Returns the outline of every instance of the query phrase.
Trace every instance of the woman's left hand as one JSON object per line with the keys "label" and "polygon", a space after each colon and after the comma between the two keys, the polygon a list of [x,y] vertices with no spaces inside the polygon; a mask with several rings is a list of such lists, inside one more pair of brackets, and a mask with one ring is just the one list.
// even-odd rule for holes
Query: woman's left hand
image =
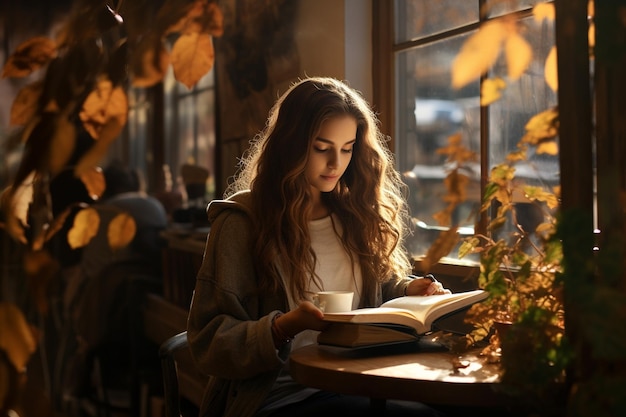
{"label": "woman's left hand", "polygon": [[452,292],[449,290],[444,288],[442,284],[436,280],[434,281],[428,278],[421,277],[415,279],[410,282],[406,289],[406,295],[419,295],[426,296],[436,294],[449,294]]}

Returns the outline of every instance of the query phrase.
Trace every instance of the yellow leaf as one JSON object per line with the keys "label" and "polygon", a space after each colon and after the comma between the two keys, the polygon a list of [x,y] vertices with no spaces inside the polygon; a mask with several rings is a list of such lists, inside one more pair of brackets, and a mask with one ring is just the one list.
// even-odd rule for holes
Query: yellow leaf
{"label": "yellow leaf", "polygon": [[501,91],[507,86],[504,80],[498,77],[497,78],[489,79],[484,80],[481,87],[481,106],[486,106],[498,100],[501,96]]}
{"label": "yellow leaf", "polygon": [[550,88],[554,91],[558,91],[558,83],[557,60],[557,53],[556,46],[553,46],[548,55],[545,62],[544,71],[544,75],[546,82]]}
{"label": "yellow leaf", "polygon": [[125,91],[119,86],[114,88],[111,80],[103,79],[98,82],[94,90],[89,95],[85,101],[79,115],[82,122],[85,128],[94,139],[99,139],[102,128],[112,120],[116,120],[117,124],[122,127],[126,124],[128,109],[128,101]]}
{"label": "yellow leaf", "polygon": [[34,37],[24,42],[18,46],[13,54],[9,58],[4,67],[2,74],[2,78],[11,77],[24,77],[29,75],[33,72],[49,62],[56,56],[57,50],[55,42],[45,37]]}
{"label": "yellow leaf", "polygon": [[507,29],[505,24],[497,19],[483,24],[476,33],[471,36],[466,40],[452,65],[452,86],[457,89],[480,77],[484,73],[495,63],[499,54],[502,43],[507,35]]}
{"label": "yellow leaf", "polygon": [[539,154],[558,155],[559,147],[558,149],[558,144],[553,140],[549,140],[547,141],[542,141],[538,144],[536,149],[536,153]]}
{"label": "yellow leaf", "polygon": [[532,59],[532,48],[524,38],[517,33],[513,33],[508,36],[505,43],[505,48],[508,72],[508,77],[512,80],[517,80],[524,72],[526,70]]}
{"label": "yellow leaf", "polygon": [[10,208],[14,216],[24,225],[28,224],[28,214],[29,206],[33,201],[33,184],[35,180],[35,171],[32,171],[19,186],[15,188],[11,197],[12,199]]}
{"label": "yellow leaf", "polygon": [[80,178],[85,186],[90,196],[93,200],[97,200],[101,197],[105,190],[106,186],[104,175],[102,169],[99,167],[91,167],[90,169],[86,169],[80,173]]}
{"label": "yellow leaf", "polygon": [[10,125],[24,125],[34,116],[37,109],[38,101],[43,90],[43,84],[40,80],[31,84],[24,86],[18,93],[13,102],[11,107],[10,120]]}
{"label": "yellow leaf", "polygon": [[178,38],[172,49],[171,60],[174,72],[175,78],[189,88],[193,87],[201,78],[211,70],[214,64],[214,51],[212,37],[207,33],[185,33]]}
{"label": "yellow leaf", "polygon": [[101,127],[99,140],[95,142],[81,158],[74,168],[74,175],[80,179],[86,172],[95,168],[106,154],[110,145],[117,137],[124,127],[120,125],[118,119],[112,118],[105,125]]}
{"label": "yellow leaf", "polygon": [[0,334],[0,350],[4,351],[12,365],[20,372],[24,371],[30,357],[35,351],[37,346],[37,342],[33,330],[29,325],[20,309],[16,305],[6,302],[0,302]]}
{"label": "yellow leaf", "polygon": [[539,113],[533,116],[526,124],[525,129],[527,132],[522,139],[522,142],[537,145],[542,140],[554,138],[558,133],[558,111],[553,108]]}
{"label": "yellow leaf", "polygon": [[[28,199],[24,199],[25,206],[19,203],[16,204],[22,206],[17,209],[15,200],[14,200],[16,192],[10,187],[5,188],[0,195],[0,207],[4,213],[4,225],[0,219],[0,228],[4,228],[8,235],[17,241],[24,244],[28,244],[23,226],[27,220],[28,208],[28,204],[32,199],[32,184]],[[23,222],[20,220],[24,218]]]}
{"label": "yellow leaf", "polygon": [[541,223],[536,227],[535,232],[536,233],[544,238],[546,238],[555,234],[555,226],[551,223]]}
{"label": "yellow leaf", "polygon": [[536,22],[542,22],[545,18],[551,21],[555,21],[555,9],[553,3],[541,3],[533,6],[533,15]]}
{"label": "yellow leaf", "polygon": [[506,164],[500,164],[493,167],[490,172],[490,181],[498,185],[502,186],[507,185],[511,181],[512,181],[515,175],[515,168],[512,167]]}
{"label": "yellow leaf", "polygon": [[100,222],[100,217],[97,211],[92,208],[86,208],[79,211],[76,216],[72,228],[68,233],[67,238],[70,247],[74,249],[82,247],[88,244],[91,239],[97,234]]}
{"label": "yellow leaf", "polygon": [[113,251],[120,249],[128,245],[134,238],[136,231],[136,223],[132,216],[122,212],[114,217],[109,224],[107,234],[109,245]]}

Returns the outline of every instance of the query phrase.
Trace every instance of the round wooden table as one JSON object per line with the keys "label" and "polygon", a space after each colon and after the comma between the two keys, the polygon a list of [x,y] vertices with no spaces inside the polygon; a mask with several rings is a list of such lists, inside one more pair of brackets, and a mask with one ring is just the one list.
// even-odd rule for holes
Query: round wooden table
{"label": "round wooden table", "polygon": [[507,396],[496,391],[500,376],[498,365],[488,363],[475,353],[465,354],[460,357],[446,351],[425,350],[414,347],[394,347],[370,349],[352,350],[316,345],[311,345],[295,350],[290,356],[290,372],[295,380],[305,385],[325,390],[347,394],[367,396],[373,399],[392,399],[416,401],[433,404],[457,406],[497,407],[507,405]]}

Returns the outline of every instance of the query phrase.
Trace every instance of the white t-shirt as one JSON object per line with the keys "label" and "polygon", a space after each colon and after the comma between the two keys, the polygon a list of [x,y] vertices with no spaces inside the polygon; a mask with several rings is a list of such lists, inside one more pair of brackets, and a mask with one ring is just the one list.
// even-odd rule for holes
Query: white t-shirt
{"label": "white t-shirt", "polygon": [[[312,294],[318,291],[354,291],[353,309],[358,308],[362,289],[362,280],[360,267],[357,262],[353,266],[350,258],[340,239],[342,228],[341,224],[337,217],[333,215],[333,219],[329,216],[309,222],[309,230],[311,238],[311,246],[317,257],[317,262],[315,266],[315,272],[319,278],[319,285],[314,279],[309,282],[308,292]],[[306,345],[315,343],[319,332],[309,330],[299,333],[292,343],[292,350]],[[296,308],[298,303],[294,301],[288,290],[289,310]],[[290,287],[285,285],[286,290]]]}

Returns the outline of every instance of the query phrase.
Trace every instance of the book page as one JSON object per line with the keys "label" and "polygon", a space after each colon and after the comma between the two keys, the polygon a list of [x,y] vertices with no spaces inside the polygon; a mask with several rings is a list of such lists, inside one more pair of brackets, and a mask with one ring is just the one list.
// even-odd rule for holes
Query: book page
{"label": "book page", "polygon": [[324,315],[324,320],[332,322],[367,323],[389,323],[400,324],[414,328],[420,333],[428,331],[416,317],[412,311],[395,308],[385,307],[379,307],[377,308],[365,308],[347,312],[333,313],[328,313]]}
{"label": "book page", "polygon": [[471,291],[449,294],[442,294],[426,296],[406,296],[393,299],[381,305],[384,308],[394,308],[411,311],[415,318],[429,328],[435,319],[466,306],[483,299],[487,296],[486,292],[482,290]]}
{"label": "book page", "polygon": [[444,315],[472,304],[487,297],[487,292],[480,290],[460,293],[424,296],[410,296],[400,297],[389,301],[377,308],[366,308],[340,313],[326,313],[323,320],[333,322],[370,323],[395,323],[412,327],[420,334],[430,331],[434,320]]}

